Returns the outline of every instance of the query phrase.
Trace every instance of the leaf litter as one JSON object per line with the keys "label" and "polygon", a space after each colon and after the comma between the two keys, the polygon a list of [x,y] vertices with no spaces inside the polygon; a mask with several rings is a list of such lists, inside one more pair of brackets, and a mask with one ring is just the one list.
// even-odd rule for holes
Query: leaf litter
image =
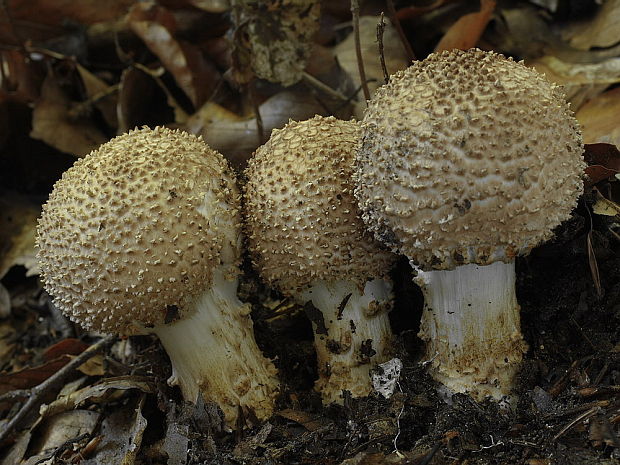
{"label": "leaf litter", "polygon": [[[14,0],[0,4],[0,432],[1,464],[69,463],[92,464],[456,464],[616,464],[620,458],[620,311],[619,126],[620,40],[617,25],[620,1],[586,2],[521,1],[511,2],[440,0],[432,2],[363,2],[360,13],[360,35],[367,82],[360,82],[349,1],[272,0],[268,2],[195,0],[64,2]],[[179,392],[165,384],[171,370],[164,352],[154,339],[144,336],[118,341],[83,332],[61,316],[37,282],[33,243],[37,215],[55,180],[72,162],[115,135],[142,125],[169,125],[201,135],[240,168],[273,128],[317,114],[360,117],[364,107],[363,83],[373,90],[384,81],[381,57],[390,73],[406,66],[408,53],[402,37],[420,59],[435,49],[476,46],[509,54],[546,73],[548,78],[565,88],[583,129],[587,163],[587,188],[572,218],[556,230],[556,238],[517,263],[524,333],[530,347],[519,381],[519,402],[511,413],[457,394],[449,405],[442,401],[420,362],[421,346],[415,335],[423,302],[403,263],[397,270],[397,305],[391,316],[396,335],[395,354],[404,362],[395,393],[388,400],[377,394],[364,399],[345,398],[344,406],[321,406],[319,396],[311,390],[316,374],[309,321],[301,307],[281,301],[248,271],[242,286],[253,304],[257,340],[267,356],[277,359],[284,387],[275,416],[251,430],[228,433],[217,405],[183,403]],[[381,11],[386,21],[381,32]]]}

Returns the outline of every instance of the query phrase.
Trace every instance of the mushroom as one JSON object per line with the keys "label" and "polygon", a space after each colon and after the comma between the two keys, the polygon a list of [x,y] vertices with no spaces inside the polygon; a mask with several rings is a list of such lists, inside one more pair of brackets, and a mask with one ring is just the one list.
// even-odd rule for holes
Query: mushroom
{"label": "mushroom", "polygon": [[437,53],[395,74],[370,102],[363,121],[363,140],[355,164],[356,195],[366,223],[379,240],[407,256],[417,272],[416,282],[421,286],[426,301],[419,335],[426,343],[426,355],[432,376],[452,391],[467,392],[476,399],[509,396],[527,346],[521,334],[519,311],[515,291],[515,256],[528,254],[532,248],[553,236],[553,229],[569,217],[582,190],[583,150],[579,127],[560,89],[534,70],[496,53],[472,49]]}
{"label": "mushroom", "polygon": [[241,240],[239,197],[234,176],[222,155],[208,147],[201,138],[179,131],[158,127],[153,130],[145,128],[116,137],[74,164],[55,185],[39,219],[37,243],[43,283],[55,303],[69,318],[87,329],[125,336],[150,333],[158,335],[170,358],[173,372],[169,382],[179,385],[185,399],[194,402],[201,393],[205,401],[216,402],[224,413],[226,425],[235,426],[240,409],[249,420],[269,418],[278,387],[274,365],[263,356],[255,341],[249,306],[237,298]]}
{"label": "mushroom", "polygon": [[245,172],[247,180],[244,191],[247,235],[253,264],[264,280],[301,304],[312,303],[306,308],[313,325],[319,376],[314,388],[320,392],[324,403],[342,402],[342,390],[348,390],[353,397],[367,396],[371,391],[370,368],[387,359],[392,335],[387,312],[392,306],[392,286],[388,274],[396,256],[384,249],[366,233],[353,197],[352,176],[354,154],[359,142],[359,123],[317,116],[304,122],[291,122],[282,129],[273,131],[269,141],[258,149]]}

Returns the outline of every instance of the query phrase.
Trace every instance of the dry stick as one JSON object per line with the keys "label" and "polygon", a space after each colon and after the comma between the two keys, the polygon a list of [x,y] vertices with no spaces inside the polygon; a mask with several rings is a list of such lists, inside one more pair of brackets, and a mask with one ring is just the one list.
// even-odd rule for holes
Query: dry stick
{"label": "dry stick", "polygon": [[351,10],[353,23],[355,44],[359,75],[365,98],[366,101],[370,100],[370,94],[366,80],[361,47],[359,25],[359,19],[360,9],[358,0],[351,0]]}
{"label": "dry stick", "polygon": [[578,423],[587,419],[601,412],[601,407],[594,407],[587,411],[570,422],[565,426],[553,437],[552,441],[555,442],[569,430],[574,427]]}
{"label": "dry stick", "polygon": [[111,335],[99,341],[87,349],[68,363],[57,372],[40,384],[31,389],[29,398],[20,409],[16,415],[11,419],[0,433],[0,443],[4,442],[15,428],[34,407],[42,402],[43,396],[59,383],[63,381],[70,373],[102,350],[117,338]]}
{"label": "dry stick", "polygon": [[388,9],[388,15],[392,23],[397,31],[402,44],[405,49],[409,62],[416,60],[416,57],[407,38],[397,17],[396,11],[392,0],[386,0],[386,4]]}
{"label": "dry stick", "polygon": [[386,24],[384,20],[384,14],[385,13],[381,12],[379,24],[378,22],[377,27],[377,39],[379,50],[380,60],[385,84],[389,83],[389,76],[385,61],[384,49],[383,38]]}
{"label": "dry stick", "polygon": [[310,74],[304,71],[302,74],[302,80],[307,84],[321,91],[327,95],[335,99],[345,102],[349,101],[350,99],[341,93],[335,90],[316,78]]}

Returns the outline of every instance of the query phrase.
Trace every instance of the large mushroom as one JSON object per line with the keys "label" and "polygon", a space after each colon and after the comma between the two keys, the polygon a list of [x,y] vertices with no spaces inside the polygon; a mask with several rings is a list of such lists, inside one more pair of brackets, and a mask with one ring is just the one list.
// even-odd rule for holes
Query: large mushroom
{"label": "large mushroom", "polygon": [[314,328],[319,377],[314,389],[322,393],[323,403],[342,402],[342,390],[348,390],[353,397],[367,396],[371,391],[370,368],[387,359],[392,335],[387,313],[392,303],[392,286],[388,274],[396,256],[383,248],[366,233],[353,197],[352,176],[354,154],[359,144],[360,128],[357,122],[317,116],[304,122],[291,122],[282,130],[274,130],[269,141],[257,150],[246,171],[247,182],[244,194],[249,248],[255,268],[267,282],[302,304],[312,302],[311,309],[319,309],[311,317]]}
{"label": "large mushroom", "polygon": [[553,229],[568,218],[582,190],[583,151],[579,127],[560,89],[535,71],[500,54],[475,50],[436,53],[391,77],[390,82],[378,90],[363,119],[363,142],[356,161],[356,194],[366,222],[378,239],[408,257],[417,272],[416,280],[425,295],[425,306],[419,335],[426,343],[426,355],[433,377],[454,391],[470,393],[475,399],[509,396],[526,347],[520,328],[519,308],[515,293],[515,256],[528,254],[532,248],[553,236]]}
{"label": "large mushroom", "polygon": [[170,383],[179,385],[185,398],[193,403],[201,393],[205,400],[217,403],[224,413],[227,425],[235,427],[240,408],[248,419],[265,419],[271,415],[278,386],[274,365],[263,356],[254,339],[249,305],[242,303],[237,296],[241,240],[239,198],[234,176],[224,158],[197,137],[177,130],[144,128],[116,137],[74,164],[55,185],[39,221],[37,243],[43,283],[55,303],[67,316],[87,329],[123,335],[154,333],[159,337],[171,360],[173,372]]}

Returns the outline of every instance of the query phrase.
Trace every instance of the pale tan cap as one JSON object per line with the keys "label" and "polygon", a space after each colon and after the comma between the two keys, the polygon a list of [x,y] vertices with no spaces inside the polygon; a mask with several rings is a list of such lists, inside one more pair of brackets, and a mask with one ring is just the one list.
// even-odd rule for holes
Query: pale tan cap
{"label": "pale tan cap", "polygon": [[473,50],[435,53],[392,76],[388,84],[380,88],[369,104],[363,123],[363,142],[356,161],[356,194],[365,220],[378,239],[407,256],[424,269],[449,269],[464,263],[488,264],[498,260],[509,261],[551,237],[553,228],[569,217],[582,190],[583,148],[579,127],[560,89],[534,70],[496,53]]}
{"label": "pale tan cap", "polygon": [[339,120],[333,117],[316,116],[310,120],[290,123],[283,129],[273,131],[269,141],[257,150],[246,171],[245,202],[247,232],[252,261],[263,278],[286,293],[293,293],[317,280],[333,281],[344,280],[356,282],[363,286],[367,279],[385,276],[393,263],[394,255],[384,249],[366,232],[353,196],[352,176],[354,155],[359,143],[360,130],[357,122]]}
{"label": "pale tan cap", "polygon": [[239,217],[238,206],[239,198],[234,177],[223,157],[205,144],[202,139],[177,130],[144,128],[116,137],[74,164],[55,185],[39,221],[37,244],[44,285],[58,307],[73,320],[90,329],[127,335],[141,332],[143,328],[163,324],[170,318],[184,314],[194,297],[210,286],[213,268],[224,262],[238,263]]}

